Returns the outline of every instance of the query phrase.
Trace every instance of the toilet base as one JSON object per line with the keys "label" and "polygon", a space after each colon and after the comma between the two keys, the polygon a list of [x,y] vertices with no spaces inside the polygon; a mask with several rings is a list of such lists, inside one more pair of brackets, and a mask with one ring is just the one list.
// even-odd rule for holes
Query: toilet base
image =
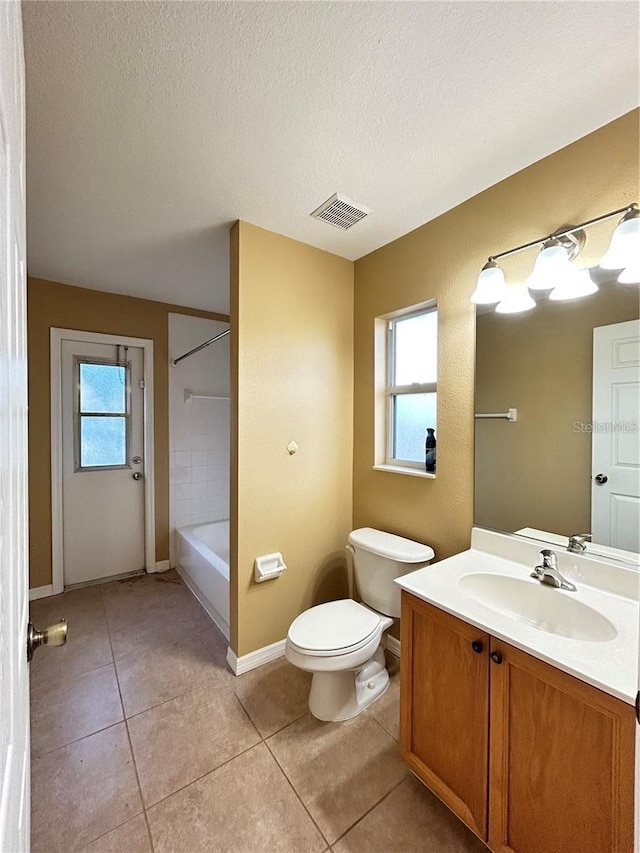
{"label": "toilet base", "polygon": [[362,666],[355,670],[341,671],[315,672],[312,681],[309,699],[309,709],[313,716],[320,720],[336,722],[347,720],[357,715],[370,705],[385,692],[389,684],[389,674],[386,668],[383,648],[379,645],[374,656]]}

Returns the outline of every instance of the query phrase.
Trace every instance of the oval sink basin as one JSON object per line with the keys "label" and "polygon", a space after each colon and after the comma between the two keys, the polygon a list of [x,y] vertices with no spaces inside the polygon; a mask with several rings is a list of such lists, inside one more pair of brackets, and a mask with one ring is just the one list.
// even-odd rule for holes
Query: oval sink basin
{"label": "oval sink basin", "polygon": [[571,598],[571,594],[539,583],[491,573],[471,573],[461,577],[458,582],[461,588],[481,603],[495,610],[545,632],[572,639],[595,642],[606,642],[614,639],[617,635],[616,627],[598,611],[579,601]]}

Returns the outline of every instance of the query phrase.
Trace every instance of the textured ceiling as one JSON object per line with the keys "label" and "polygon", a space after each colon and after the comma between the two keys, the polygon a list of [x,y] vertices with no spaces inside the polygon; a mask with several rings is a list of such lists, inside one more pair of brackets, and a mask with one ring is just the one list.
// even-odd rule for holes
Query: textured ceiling
{"label": "textured ceiling", "polygon": [[[28,261],[31,275],[218,311],[228,310],[228,225],[238,217],[354,260],[413,229],[496,182],[634,108],[638,103],[638,5],[634,2],[291,2],[29,2],[23,3],[27,80]],[[371,215],[346,233],[308,215],[336,190],[373,209]]]}

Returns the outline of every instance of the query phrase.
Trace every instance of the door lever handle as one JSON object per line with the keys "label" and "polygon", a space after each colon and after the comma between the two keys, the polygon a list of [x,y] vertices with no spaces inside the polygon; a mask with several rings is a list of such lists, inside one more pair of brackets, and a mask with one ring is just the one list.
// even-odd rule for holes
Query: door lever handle
{"label": "door lever handle", "polygon": [[32,623],[28,623],[27,640],[27,660],[31,661],[34,653],[37,648],[42,645],[59,646],[66,644],[67,636],[67,623],[65,619],[62,619],[57,622],[49,626],[42,631],[34,627]]}

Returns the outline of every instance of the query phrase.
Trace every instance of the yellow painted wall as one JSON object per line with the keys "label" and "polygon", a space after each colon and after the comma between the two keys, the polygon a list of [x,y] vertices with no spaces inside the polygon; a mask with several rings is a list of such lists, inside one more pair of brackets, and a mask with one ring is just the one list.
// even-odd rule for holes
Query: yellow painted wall
{"label": "yellow painted wall", "polygon": [[[474,361],[474,308],[469,300],[486,257],[547,234],[565,224],[583,221],[639,199],[639,157],[638,123],[640,112],[636,110],[487,190],[409,234],[355,262],[354,524],[378,527],[431,544],[440,560],[468,547],[473,517]],[[435,297],[440,315],[438,411],[438,475],[435,481],[372,470],[374,455],[374,318]],[[589,230],[588,244],[580,259],[585,266],[597,263],[612,232],[613,223]],[[503,261],[507,279],[522,281],[534,266],[535,249]]]}
{"label": "yellow painted wall", "polygon": [[[352,519],[353,375],[353,262],[240,221],[233,227],[231,245],[231,297],[232,427],[231,596],[232,648],[239,656],[284,638],[293,619],[311,605],[347,595],[347,574],[344,548]],[[288,567],[279,579],[256,585],[253,579],[254,557],[280,550]],[[290,456],[286,448],[293,439],[300,449]]]}
{"label": "yellow painted wall", "polygon": [[51,478],[50,405],[50,328],[55,327],[152,339],[154,343],[154,397],[156,550],[156,561],[169,559],[168,491],[169,487],[168,400],[168,313],[173,312],[228,321],[228,316],[152,301],[97,291],[29,277],[27,315],[28,331],[29,451],[30,588],[51,584]]}

